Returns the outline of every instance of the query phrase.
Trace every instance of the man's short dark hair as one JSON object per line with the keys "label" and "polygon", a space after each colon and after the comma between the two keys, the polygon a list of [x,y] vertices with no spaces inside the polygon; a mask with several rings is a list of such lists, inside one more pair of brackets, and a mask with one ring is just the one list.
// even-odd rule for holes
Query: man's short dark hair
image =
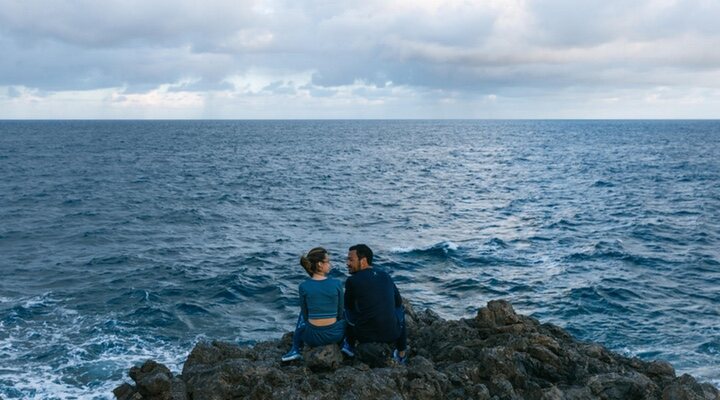
{"label": "man's short dark hair", "polygon": [[349,248],[349,251],[355,251],[359,259],[366,258],[368,265],[372,265],[373,257],[373,253],[371,249],[367,245],[363,244],[357,244]]}

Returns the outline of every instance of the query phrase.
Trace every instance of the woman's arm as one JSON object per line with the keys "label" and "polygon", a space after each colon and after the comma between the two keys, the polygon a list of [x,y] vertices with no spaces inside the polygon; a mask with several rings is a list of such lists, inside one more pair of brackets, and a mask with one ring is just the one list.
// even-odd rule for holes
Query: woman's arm
{"label": "woman's arm", "polygon": [[300,285],[299,288],[300,306],[302,315],[306,321],[309,319],[308,314],[307,298],[307,294],[304,289],[302,285]]}
{"label": "woman's arm", "polygon": [[344,294],[343,287],[342,283],[338,281],[337,290],[338,295],[337,299],[338,299],[337,316],[338,320],[343,318],[344,310]]}

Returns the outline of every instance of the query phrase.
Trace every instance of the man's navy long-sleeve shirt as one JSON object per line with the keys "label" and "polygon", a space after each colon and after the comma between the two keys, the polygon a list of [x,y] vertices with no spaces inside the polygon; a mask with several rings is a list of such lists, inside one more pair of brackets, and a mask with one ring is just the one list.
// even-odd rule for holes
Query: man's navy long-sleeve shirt
{"label": "man's navy long-sleeve shirt", "polygon": [[398,290],[391,277],[385,272],[371,268],[367,268],[352,275],[346,280],[345,287],[344,303],[355,326],[354,330],[358,341],[363,343],[370,342],[393,342],[400,336],[400,326],[394,310],[402,305],[402,300]]}

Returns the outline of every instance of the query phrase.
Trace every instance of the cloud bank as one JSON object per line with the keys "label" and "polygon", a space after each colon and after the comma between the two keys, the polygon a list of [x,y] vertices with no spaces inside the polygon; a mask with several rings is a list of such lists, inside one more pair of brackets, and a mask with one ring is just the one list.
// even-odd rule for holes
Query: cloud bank
{"label": "cloud bank", "polygon": [[0,0],[0,118],[716,118],[720,103],[720,51],[720,2],[708,0],[571,1],[567,0],[401,1],[207,1],[22,1]]}

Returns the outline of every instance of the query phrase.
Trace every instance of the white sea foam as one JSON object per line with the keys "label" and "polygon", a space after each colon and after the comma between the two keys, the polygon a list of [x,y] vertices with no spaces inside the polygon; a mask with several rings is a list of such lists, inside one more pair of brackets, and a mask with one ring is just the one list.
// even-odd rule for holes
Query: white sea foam
{"label": "white sea foam", "polygon": [[[9,387],[0,385],[0,392],[6,398],[14,398],[19,394],[22,399],[113,399],[112,390],[124,382],[130,382],[127,372],[130,367],[151,358],[166,365],[175,373],[179,373],[185,358],[190,349],[175,344],[150,342],[138,336],[122,337],[107,334],[93,337],[82,343],[65,343],[66,353],[62,362],[58,365],[48,366],[38,362],[24,362],[27,368],[3,370],[0,374],[5,382],[9,382]],[[7,339],[0,342],[1,353],[8,356],[7,361],[17,360],[25,355],[23,349],[11,345],[21,343],[21,339],[11,338],[12,344]],[[38,346],[51,347],[66,339],[62,333],[46,335],[50,332],[45,332]],[[86,348],[112,342],[131,344],[111,348],[96,356],[90,356]],[[74,371],[73,375],[67,372]]]}
{"label": "white sea foam", "polygon": [[[670,362],[676,370],[676,375],[680,376],[684,374],[688,374],[692,376],[700,382],[709,382],[720,389],[720,379],[715,378],[717,374],[716,368],[706,365],[696,366],[698,365],[679,366],[677,361]],[[643,346],[631,348],[627,346],[617,350],[618,352],[627,357],[640,357],[641,354],[651,352],[657,352],[659,355],[654,359],[664,359],[665,355],[672,354],[674,349],[661,346],[662,345],[653,345],[651,346]],[[710,360],[708,364],[713,363]]]}
{"label": "white sea foam", "polygon": [[396,253],[409,253],[418,250],[422,250],[422,248],[418,247],[392,247],[389,252]]}
{"label": "white sea foam", "polygon": [[[0,374],[0,396],[7,399],[111,399],[113,389],[128,379],[127,372],[130,367],[152,358],[166,365],[175,373],[179,372],[191,346],[186,341],[183,345],[173,341],[166,342],[160,339],[150,339],[130,334],[120,329],[112,333],[102,333],[97,328],[107,322],[107,316],[100,320],[95,317],[80,315],[77,310],[55,305],[48,314],[42,313],[48,319],[38,324],[14,324],[6,327],[4,321],[0,342],[0,359],[4,360]],[[19,299],[18,303],[27,308],[58,303],[47,293],[40,296]]]}
{"label": "white sea foam", "polygon": [[435,248],[442,248],[446,250],[454,251],[458,250],[459,246],[455,242],[449,241],[444,241],[426,246],[419,246],[415,247],[411,246],[407,247],[393,247],[389,250],[393,253],[409,253],[415,251],[426,251]]}
{"label": "white sea foam", "polygon": [[95,388],[90,389],[76,386],[61,382],[60,377],[49,368],[35,368],[31,373],[25,372],[15,375],[10,380],[13,391],[9,393],[21,392],[21,398],[30,400],[41,399],[45,400],[66,399],[88,400],[113,399],[112,390],[114,388],[111,383],[107,383]]}
{"label": "white sea foam", "polygon": [[445,242],[442,242],[446,245],[444,247],[448,249],[449,250],[455,251],[458,250],[458,246],[456,243],[449,241]]}
{"label": "white sea foam", "polygon": [[17,302],[21,303],[23,308],[28,309],[38,306],[42,306],[51,305],[59,302],[51,297],[52,293],[53,292],[49,291],[39,295],[27,298],[22,298]]}

